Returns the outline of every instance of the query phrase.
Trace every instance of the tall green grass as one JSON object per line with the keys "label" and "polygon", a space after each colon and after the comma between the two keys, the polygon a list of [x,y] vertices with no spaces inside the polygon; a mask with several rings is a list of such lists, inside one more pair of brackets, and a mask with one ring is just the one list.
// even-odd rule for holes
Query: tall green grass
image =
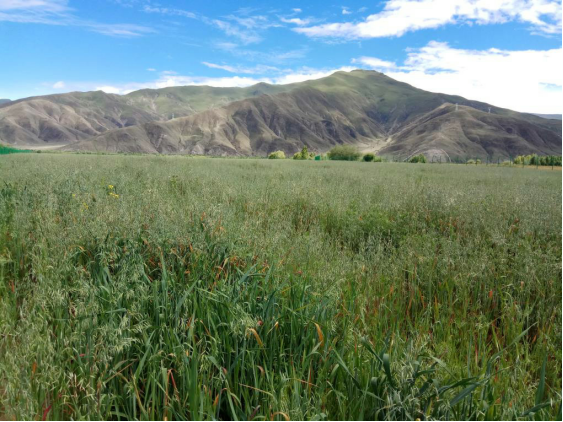
{"label": "tall green grass", "polygon": [[181,157],[107,156],[28,154],[4,157],[0,165],[0,416],[27,419],[384,419],[388,420],[441,419],[561,419],[561,178],[556,174],[508,168],[445,165],[423,166],[389,163],[295,162],[291,160],[198,160]]}
{"label": "tall green grass", "polygon": [[20,153],[33,152],[30,150],[24,150],[12,147],[5,145],[0,144],[0,155],[3,155],[16,153]]}

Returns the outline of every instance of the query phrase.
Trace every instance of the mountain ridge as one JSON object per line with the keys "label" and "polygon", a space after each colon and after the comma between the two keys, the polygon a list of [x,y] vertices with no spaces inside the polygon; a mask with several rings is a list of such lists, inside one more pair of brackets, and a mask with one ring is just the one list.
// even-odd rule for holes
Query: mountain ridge
{"label": "mountain ridge", "polygon": [[257,84],[244,88],[217,88],[206,86],[191,86],[141,90],[122,96],[100,92],[62,94],[20,100],[0,106],[0,142],[7,137],[15,144],[61,143],[64,150],[227,155],[264,155],[278,149],[290,154],[306,146],[317,152],[325,152],[334,145],[354,144],[363,150],[405,156],[417,151],[443,151],[444,156],[469,154],[473,156],[510,155],[533,153],[561,154],[561,122],[497,107],[457,96],[424,91],[374,71],[355,70],[350,72],[337,72],[325,78],[286,85]]}
{"label": "mountain ridge", "polygon": [[535,113],[531,113],[529,114],[533,114],[536,116],[541,117],[545,119],[562,120],[563,117],[562,114],[547,114]]}

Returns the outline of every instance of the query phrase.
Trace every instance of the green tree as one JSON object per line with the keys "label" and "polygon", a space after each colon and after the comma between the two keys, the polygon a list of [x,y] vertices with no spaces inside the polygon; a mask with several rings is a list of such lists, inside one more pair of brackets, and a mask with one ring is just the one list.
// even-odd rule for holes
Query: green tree
{"label": "green tree", "polygon": [[412,156],[409,160],[410,163],[427,163],[426,158],[423,154],[419,154],[419,155]]}
{"label": "green tree", "polygon": [[329,160],[358,161],[362,155],[359,151],[357,147],[352,145],[341,145],[333,147],[328,153]]}
{"label": "green tree", "polygon": [[314,153],[309,153],[308,150],[307,146],[304,146],[301,151],[294,154],[293,159],[296,160],[310,160],[314,159],[315,155]]}

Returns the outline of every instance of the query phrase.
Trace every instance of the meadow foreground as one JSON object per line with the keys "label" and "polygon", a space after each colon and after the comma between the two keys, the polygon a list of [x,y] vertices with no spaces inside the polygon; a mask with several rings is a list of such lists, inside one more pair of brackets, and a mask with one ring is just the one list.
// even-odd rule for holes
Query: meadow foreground
{"label": "meadow foreground", "polygon": [[13,154],[0,158],[0,417],[27,419],[247,419],[251,420],[316,419],[561,419],[561,172],[482,166],[168,157],[42,154]]}

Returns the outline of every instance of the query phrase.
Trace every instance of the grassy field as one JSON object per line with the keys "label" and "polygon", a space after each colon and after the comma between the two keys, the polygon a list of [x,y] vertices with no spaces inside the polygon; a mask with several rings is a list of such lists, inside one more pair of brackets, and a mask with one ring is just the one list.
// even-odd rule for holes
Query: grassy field
{"label": "grassy field", "polygon": [[238,419],[263,420],[316,419],[561,419],[561,232],[561,173],[498,167],[447,165],[276,160],[199,159],[182,157],[15,154],[0,158],[0,417],[8,419]]}

